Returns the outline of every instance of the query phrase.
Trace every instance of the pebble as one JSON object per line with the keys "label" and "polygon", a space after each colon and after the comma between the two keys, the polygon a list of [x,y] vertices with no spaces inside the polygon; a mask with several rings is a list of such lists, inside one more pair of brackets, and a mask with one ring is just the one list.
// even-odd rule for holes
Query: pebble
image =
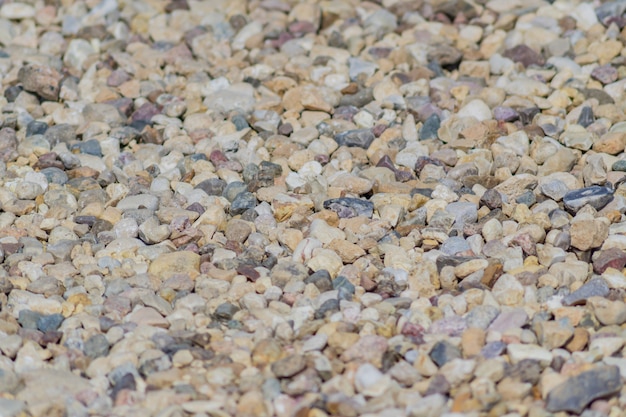
{"label": "pebble", "polygon": [[547,398],[546,405],[547,410],[551,412],[567,411],[578,414],[582,413],[586,406],[596,399],[613,395],[619,392],[623,385],[618,368],[614,366],[605,367],[599,366],[595,368],[581,373],[568,379],[550,391]]}
{"label": "pebble", "polygon": [[593,186],[570,191],[563,196],[563,202],[566,208],[572,212],[576,212],[586,205],[589,205],[597,210],[601,209],[613,200],[613,193],[609,188],[596,185],[591,185]]}

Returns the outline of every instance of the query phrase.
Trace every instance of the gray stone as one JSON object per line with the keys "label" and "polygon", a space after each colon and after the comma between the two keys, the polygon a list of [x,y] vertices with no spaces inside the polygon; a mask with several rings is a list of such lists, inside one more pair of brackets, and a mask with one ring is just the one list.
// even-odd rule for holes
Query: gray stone
{"label": "gray stone", "polygon": [[591,370],[579,374],[570,378],[553,389],[549,392],[546,403],[546,409],[551,412],[568,411],[577,414],[582,413],[586,406],[596,399],[603,398],[616,394],[621,390],[623,384],[621,380],[619,369],[617,366],[599,366]]}

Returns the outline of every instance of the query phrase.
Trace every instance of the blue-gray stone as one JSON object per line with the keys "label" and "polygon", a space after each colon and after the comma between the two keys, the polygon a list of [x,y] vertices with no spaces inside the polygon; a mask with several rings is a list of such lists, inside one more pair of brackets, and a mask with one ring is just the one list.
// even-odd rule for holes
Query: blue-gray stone
{"label": "blue-gray stone", "polygon": [[255,208],[257,204],[257,200],[254,194],[248,191],[244,191],[239,193],[232,202],[230,207],[230,211],[231,215],[236,215],[244,213],[246,210]]}
{"label": "blue-gray stone", "polygon": [[231,122],[235,125],[237,131],[239,131],[250,127],[247,120],[243,115],[239,114],[237,114],[231,118]]}
{"label": "blue-gray stone", "polygon": [[581,110],[580,116],[579,117],[576,123],[586,128],[590,125],[595,121],[593,111],[590,106],[584,106]]}
{"label": "blue-gray stone", "polygon": [[328,314],[332,314],[340,310],[339,299],[329,299],[324,302],[315,312],[314,317],[316,319],[322,319],[326,318]]}
{"label": "blue-gray stone", "polygon": [[588,298],[594,296],[606,297],[609,293],[609,287],[603,278],[597,278],[589,281],[573,292],[565,296],[562,300],[562,304],[568,306],[583,304],[585,304]]}
{"label": "blue-gray stone", "polygon": [[587,187],[577,190],[570,191],[565,194],[563,198],[563,202],[565,207],[572,212],[576,212],[584,206],[588,204],[597,210],[601,209],[613,200],[613,193],[610,188],[596,185]]}
{"label": "blue-gray stone", "polygon": [[455,236],[448,239],[441,245],[440,250],[447,255],[455,255],[460,252],[464,252],[470,250],[470,246],[464,238],[459,236]]}
{"label": "blue-gray stone", "polygon": [[459,349],[447,341],[440,341],[435,344],[431,350],[429,355],[435,364],[440,367],[452,360],[461,358],[461,353]]}
{"label": "blue-gray stone", "polygon": [[359,147],[367,150],[375,138],[375,137],[370,129],[355,129],[342,132],[336,134],[334,138],[339,146],[355,147]]}
{"label": "blue-gray stone", "polygon": [[80,142],[72,147],[72,149],[78,149],[82,153],[102,157],[102,150],[99,141],[91,139],[83,142]]}
{"label": "blue-gray stone", "polygon": [[28,137],[39,134],[43,135],[45,133],[48,128],[48,124],[44,122],[38,121],[31,121],[27,126],[26,133],[26,137]]}
{"label": "blue-gray stone", "polygon": [[501,356],[505,351],[508,345],[500,341],[491,342],[486,344],[481,350],[481,355],[486,359],[492,359]]}
{"label": "blue-gray stone", "polygon": [[65,172],[58,168],[53,167],[43,168],[40,172],[47,178],[47,182],[62,185],[68,182],[68,176]]}
{"label": "blue-gray stone", "polygon": [[348,291],[349,293],[354,294],[355,292],[355,286],[344,276],[340,275],[332,281],[332,284],[334,289],[338,289],[342,288]]}
{"label": "blue-gray stone", "polygon": [[37,328],[44,333],[50,331],[54,331],[58,329],[65,319],[63,315],[58,313],[56,314],[44,315],[40,317],[37,321]]}
{"label": "blue-gray stone", "polygon": [[418,136],[419,140],[438,139],[437,131],[439,130],[441,123],[440,117],[435,113],[434,113],[428,117],[421,128]]}
{"label": "blue-gray stone", "polygon": [[611,169],[614,171],[626,172],[626,160],[618,160],[613,164]]}
{"label": "blue-gray stone", "polygon": [[604,398],[619,393],[623,385],[619,368],[616,366],[598,366],[593,369],[581,373],[568,379],[554,388],[550,391],[546,400],[546,409],[550,412],[557,412],[566,411],[576,414],[580,414],[593,401],[600,398]]}
{"label": "blue-gray stone", "polygon": [[497,307],[488,305],[480,305],[482,306],[477,306],[470,311],[465,317],[468,328],[474,327],[479,328],[485,330],[495,319],[499,314],[499,310]]}
{"label": "blue-gray stone", "polygon": [[109,344],[107,339],[105,335],[101,334],[96,334],[89,338],[84,344],[84,352],[87,357],[94,359],[100,357],[106,356],[109,351]]}
{"label": "blue-gray stone", "polygon": [[336,212],[339,218],[351,218],[359,216],[364,216],[370,218],[372,217],[374,209],[374,204],[369,201],[356,198],[346,197],[340,197],[342,198],[331,199],[324,201],[323,206],[326,209]]}
{"label": "blue-gray stone", "polygon": [[233,202],[238,195],[242,192],[247,191],[247,185],[240,181],[235,181],[228,184],[224,187],[224,190],[221,195],[231,202]]}
{"label": "blue-gray stone", "polygon": [[529,207],[530,207],[536,203],[536,198],[535,194],[531,191],[526,191],[515,199],[516,203],[520,204],[524,204]]}
{"label": "blue-gray stone", "polygon": [[26,329],[30,329],[37,330],[37,324],[38,320],[42,317],[42,314],[34,311],[28,310],[20,310],[18,317],[18,322],[22,328]]}

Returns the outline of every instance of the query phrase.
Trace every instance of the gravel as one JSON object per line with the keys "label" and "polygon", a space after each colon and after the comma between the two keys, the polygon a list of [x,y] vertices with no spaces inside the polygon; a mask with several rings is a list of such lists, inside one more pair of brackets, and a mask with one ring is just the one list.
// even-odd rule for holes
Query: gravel
{"label": "gravel", "polygon": [[0,65],[2,80],[0,127],[0,417],[67,415],[204,416],[567,417],[622,416],[626,407],[626,180],[624,2],[542,1],[337,1],[232,0],[159,2],[106,0],[99,2],[3,2],[0,6]]}

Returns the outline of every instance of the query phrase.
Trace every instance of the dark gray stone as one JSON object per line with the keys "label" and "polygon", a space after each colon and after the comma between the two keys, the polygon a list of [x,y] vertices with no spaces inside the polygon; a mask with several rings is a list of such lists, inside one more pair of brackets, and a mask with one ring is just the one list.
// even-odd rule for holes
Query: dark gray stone
{"label": "dark gray stone", "polygon": [[322,269],[315,272],[308,277],[304,280],[305,284],[312,283],[318,288],[320,292],[325,292],[333,289],[333,284],[329,273],[326,269]]}
{"label": "dark gray stone", "polygon": [[236,306],[230,303],[226,302],[219,305],[216,309],[214,313],[214,317],[219,320],[227,321],[232,319],[235,313],[237,313],[240,309]]}
{"label": "dark gray stone", "polygon": [[429,356],[438,367],[442,366],[446,363],[454,359],[459,359],[462,357],[459,349],[447,341],[438,341],[433,347],[430,352]]}
{"label": "dark gray stone", "polygon": [[584,304],[589,297],[595,296],[606,297],[609,293],[609,288],[606,282],[601,278],[595,278],[586,283],[575,291],[562,299],[562,304],[568,306]]}
{"label": "dark gray stone", "polygon": [[239,193],[232,202],[230,208],[230,215],[236,215],[244,213],[246,210],[255,208],[257,203],[256,197],[253,193],[246,191]]}
{"label": "dark gray stone", "polygon": [[590,106],[584,106],[581,110],[580,116],[579,117],[576,123],[586,128],[587,127],[592,124],[595,120],[594,116],[593,111]]}
{"label": "dark gray stone", "polygon": [[338,290],[338,289],[342,288],[346,290],[351,294],[354,294],[355,290],[355,286],[344,276],[340,275],[332,281],[333,288]]}
{"label": "dark gray stone", "polygon": [[359,147],[367,150],[375,138],[375,136],[370,129],[355,129],[342,132],[336,134],[334,138],[339,146]]}
{"label": "dark gray stone", "polygon": [[325,209],[331,210],[337,213],[340,218],[350,218],[360,216],[364,216],[370,218],[373,216],[374,204],[369,201],[356,198],[346,197],[342,197],[340,198],[332,199],[324,201],[323,205]]}
{"label": "dark gray stone", "polygon": [[314,315],[314,319],[324,319],[328,314],[332,314],[340,310],[340,305],[338,299],[329,299],[324,302],[316,311]]}
{"label": "dark gray stone", "polygon": [[551,412],[567,411],[572,413],[579,414],[593,401],[600,398],[604,398],[618,393],[622,387],[622,383],[619,368],[615,366],[599,366],[594,369],[579,374],[562,383],[549,392],[546,402],[546,409]]}
{"label": "dark gray stone", "polygon": [[244,183],[239,181],[235,181],[226,185],[222,194],[222,196],[229,200],[232,203],[238,195],[238,194],[242,192],[247,191],[247,185]]}
{"label": "dark gray stone", "polygon": [[195,189],[200,189],[204,191],[209,195],[217,196],[219,195],[223,195],[224,190],[226,187],[226,181],[219,178],[213,178],[202,181],[196,185]]}
{"label": "dark gray stone", "polygon": [[43,168],[40,172],[46,177],[46,178],[49,183],[64,185],[69,179],[67,174],[62,170],[58,168],[54,167]]}
{"label": "dark gray stone", "polygon": [[576,212],[585,205],[589,204],[597,210],[601,209],[613,200],[613,193],[611,189],[606,187],[594,185],[594,186],[587,187],[577,190],[570,191],[564,195],[563,200],[565,207],[572,212]]}

